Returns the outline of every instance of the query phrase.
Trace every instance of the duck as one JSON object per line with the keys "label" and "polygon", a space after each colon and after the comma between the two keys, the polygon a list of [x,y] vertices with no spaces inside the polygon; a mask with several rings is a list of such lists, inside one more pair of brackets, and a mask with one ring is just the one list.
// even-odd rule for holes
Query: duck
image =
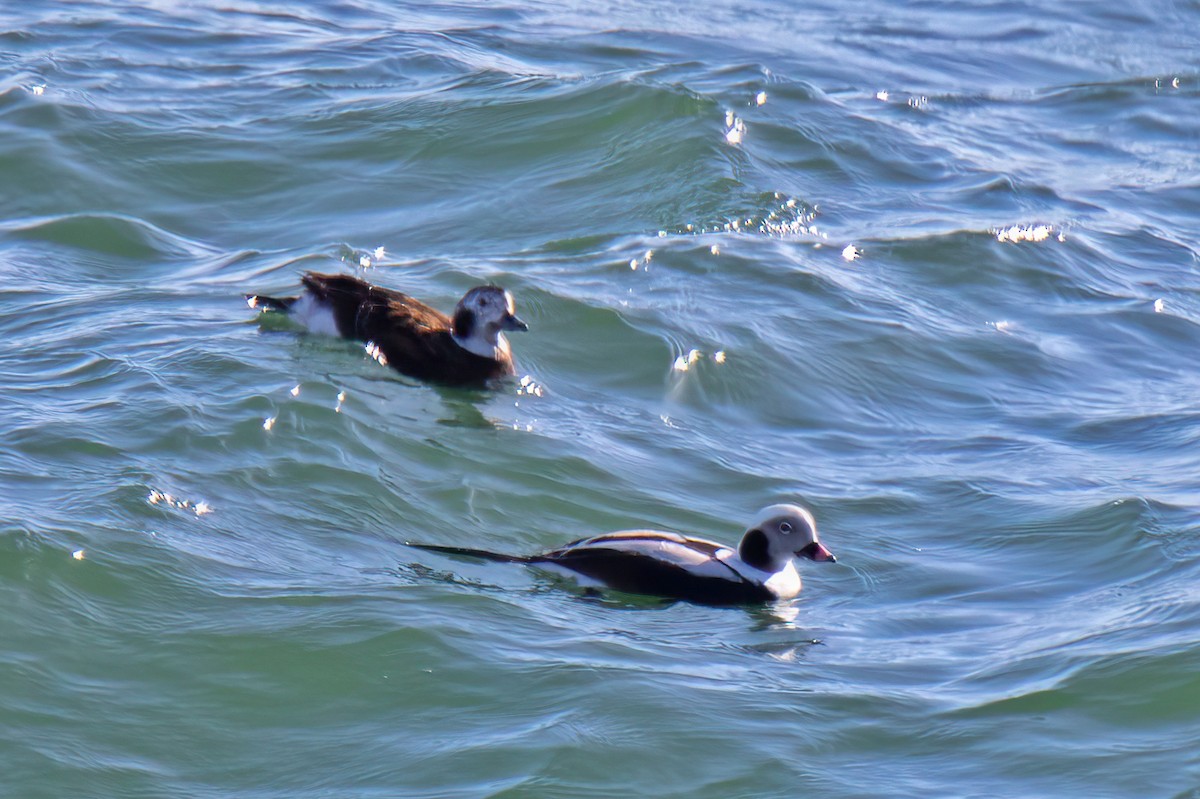
{"label": "duck", "polygon": [[773,504],[761,510],[751,522],[737,547],[673,532],[638,529],[612,532],[576,540],[556,549],[532,555],[511,555],[478,549],[407,542],[410,547],[449,555],[528,565],[573,579],[580,587],[597,588],[710,605],[745,605],[792,599],[801,592],[801,579],[793,559],[800,557],[819,562],[836,563],[836,557],[820,542],[814,517],[808,509],[795,504]]}
{"label": "duck", "polygon": [[301,276],[302,294],[281,298],[249,293],[245,298],[250,308],[285,313],[312,332],[362,341],[377,360],[412,378],[452,385],[479,385],[515,373],[511,349],[504,332],[528,330],[528,325],[516,316],[513,295],[501,287],[493,284],[472,287],[458,302],[451,317],[402,292],[374,285],[351,275],[308,272]]}

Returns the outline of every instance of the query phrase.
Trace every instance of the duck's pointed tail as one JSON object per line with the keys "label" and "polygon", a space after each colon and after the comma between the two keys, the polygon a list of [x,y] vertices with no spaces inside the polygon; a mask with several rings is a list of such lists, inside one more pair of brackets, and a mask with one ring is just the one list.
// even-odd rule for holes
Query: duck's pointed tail
{"label": "duck's pointed tail", "polygon": [[512,555],[484,550],[471,548],[426,544],[411,542],[406,542],[406,546],[448,555],[475,558],[497,562],[514,563],[529,563],[534,562],[534,558],[528,556]]}
{"label": "duck's pointed tail", "polygon": [[298,297],[285,297],[279,298],[253,294],[247,294],[245,297],[248,306],[253,309],[287,311],[296,301]]}

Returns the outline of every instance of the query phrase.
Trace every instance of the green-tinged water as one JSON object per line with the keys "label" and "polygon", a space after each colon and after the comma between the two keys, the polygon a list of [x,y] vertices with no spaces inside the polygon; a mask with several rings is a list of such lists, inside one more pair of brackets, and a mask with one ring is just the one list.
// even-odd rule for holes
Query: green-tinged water
{"label": "green-tinged water", "polygon": [[[0,11],[0,772],[2,797],[1192,797],[1200,795],[1200,366],[1200,7],[1195,3],[764,4],[256,2],[51,2]],[[838,564],[801,562],[805,591],[789,608],[727,609],[580,594],[538,572],[410,550],[405,540],[528,553],[596,532],[649,525],[734,542],[760,507],[785,500],[812,507]],[[511,336],[521,379],[487,392],[425,387],[379,366],[361,347],[255,317],[242,294],[290,292],[304,269],[357,273],[448,310],[468,286],[494,280],[512,291],[531,332]]]}

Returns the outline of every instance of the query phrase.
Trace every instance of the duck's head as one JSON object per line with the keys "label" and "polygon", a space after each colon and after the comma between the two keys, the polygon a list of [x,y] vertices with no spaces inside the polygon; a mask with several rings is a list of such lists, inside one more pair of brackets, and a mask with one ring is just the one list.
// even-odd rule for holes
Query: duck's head
{"label": "duck's head", "polygon": [[809,510],[795,504],[777,504],[764,508],[751,523],[738,548],[739,557],[747,564],[764,571],[773,573],[783,569],[793,557],[803,557],[822,562],[836,562],[835,556],[819,541],[815,519]]}
{"label": "duck's head", "polygon": [[528,331],[528,325],[516,316],[514,300],[509,292],[496,285],[486,285],[473,288],[464,295],[457,305],[452,320],[452,331],[456,340],[466,348],[479,354],[480,348],[489,350],[497,348],[502,331]]}

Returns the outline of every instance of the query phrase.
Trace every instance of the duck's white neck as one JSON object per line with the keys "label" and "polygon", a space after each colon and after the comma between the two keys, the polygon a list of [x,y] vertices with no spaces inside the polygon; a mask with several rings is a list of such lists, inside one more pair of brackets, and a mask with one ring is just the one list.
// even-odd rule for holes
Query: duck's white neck
{"label": "duck's white neck", "polygon": [[453,340],[462,348],[481,357],[500,360],[510,355],[510,348],[506,336],[496,331],[490,339],[484,334],[477,334],[465,338],[452,334]]}
{"label": "duck's white neck", "polygon": [[801,579],[793,560],[788,560],[782,568],[775,572],[769,572],[751,566],[743,561],[737,554],[730,550],[728,555],[724,557],[719,556],[730,567],[745,579],[763,586],[775,596],[780,599],[789,599],[798,595],[801,590]]}
{"label": "duck's white neck", "polygon": [[789,599],[798,595],[801,590],[801,579],[794,562],[789,560],[786,566],[781,570],[770,576],[763,584],[772,594],[781,599]]}

